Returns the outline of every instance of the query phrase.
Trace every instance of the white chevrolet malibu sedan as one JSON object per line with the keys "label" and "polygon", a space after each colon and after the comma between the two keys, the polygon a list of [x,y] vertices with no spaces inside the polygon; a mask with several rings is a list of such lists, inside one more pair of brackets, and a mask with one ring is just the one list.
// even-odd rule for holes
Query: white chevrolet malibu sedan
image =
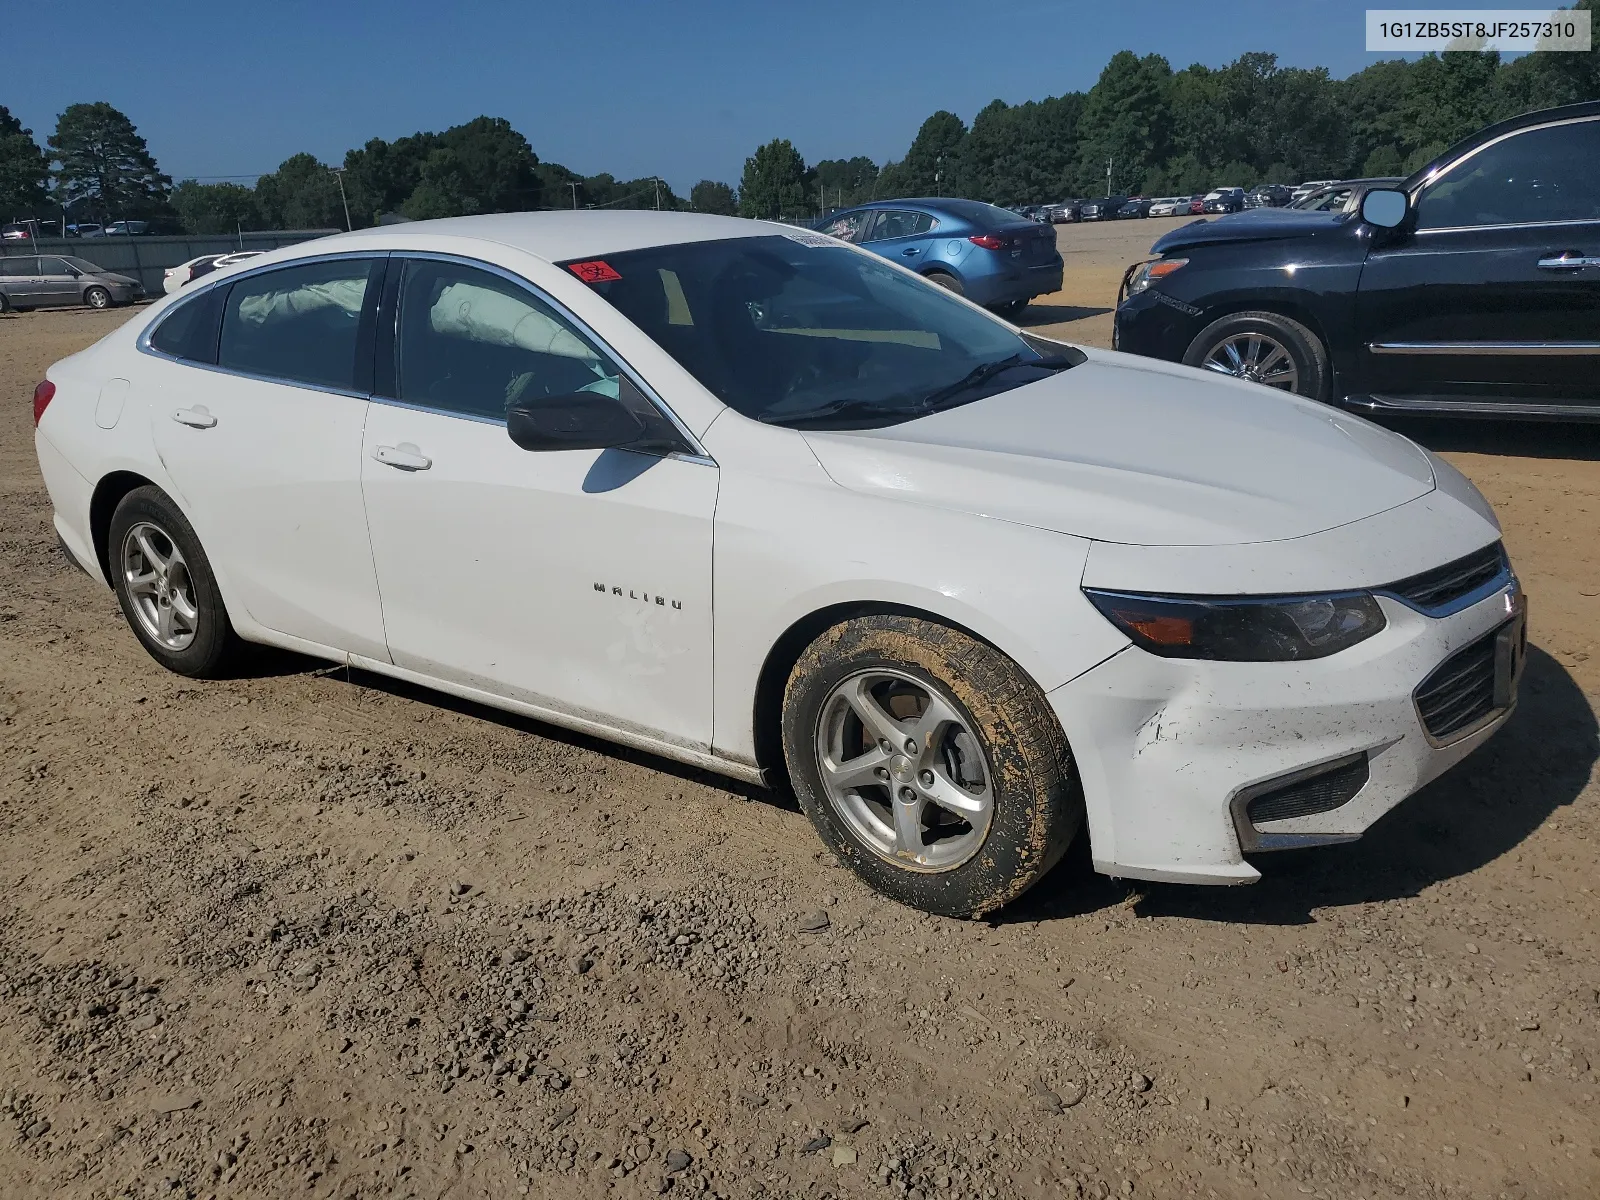
{"label": "white chevrolet malibu sedan", "polygon": [[242,642],[270,644],[396,677],[748,780],[788,782],[825,843],[875,888],[908,904],[956,916],[994,911],[1049,872],[1086,822],[1095,868],[1116,876],[1217,885],[1253,882],[1258,852],[1346,841],[1490,737],[1513,709],[1525,645],[1524,606],[1490,507],[1461,473],[1402,437],[1330,408],[1216,374],[1038,340],[874,254],[786,226],[684,214],[575,212],[488,216],[391,226],[304,243],[216,273],[52,369],[35,394],[38,456],[67,554],[114,589],[135,637],[167,669],[200,678],[225,671]]}

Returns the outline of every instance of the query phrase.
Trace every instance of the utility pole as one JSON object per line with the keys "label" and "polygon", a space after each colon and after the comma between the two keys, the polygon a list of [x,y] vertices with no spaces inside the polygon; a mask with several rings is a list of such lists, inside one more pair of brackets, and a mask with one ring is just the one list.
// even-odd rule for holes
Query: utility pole
{"label": "utility pole", "polygon": [[1113,195],[1111,183],[1112,177],[1113,159],[1108,156],[1108,162],[1106,174],[1106,195]]}
{"label": "utility pole", "polygon": [[660,190],[661,180],[657,177],[653,177],[653,182],[655,186],[655,199],[654,206],[656,210],[660,210]]}
{"label": "utility pole", "polygon": [[572,207],[574,211],[578,208],[578,204],[576,194],[577,183],[569,180],[567,185],[571,189],[572,199]]}
{"label": "utility pole", "polygon": [[342,178],[345,168],[328,168],[335,174],[338,181],[348,232],[353,229],[345,189]]}

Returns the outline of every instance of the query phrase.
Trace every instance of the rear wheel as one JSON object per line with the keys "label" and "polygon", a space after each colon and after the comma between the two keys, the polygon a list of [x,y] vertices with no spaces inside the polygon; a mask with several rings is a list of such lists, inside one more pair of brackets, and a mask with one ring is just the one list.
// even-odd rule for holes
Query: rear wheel
{"label": "rear wheel", "polygon": [[1329,376],[1326,351],[1317,335],[1300,323],[1279,314],[1261,311],[1232,314],[1210,324],[1193,340],[1184,357],[1185,364],[1316,399],[1324,398]]}
{"label": "rear wheel", "polygon": [[947,272],[941,271],[931,271],[925,276],[929,281],[958,295],[964,295],[964,287],[959,279]]}
{"label": "rear wheel", "polygon": [[4,314],[10,311],[10,304],[9,299],[4,292],[0,292],[0,314]]}
{"label": "rear wheel", "polygon": [[1037,686],[1008,657],[958,631],[910,616],[884,615],[849,620],[824,633],[802,654],[787,682],[782,719],[785,760],[800,804],[828,847],[870,885],[899,902],[946,916],[975,917],[998,909],[1030,888],[1060,859],[1083,819],[1081,796],[1062,730]]}
{"label": "rear wheel", "polygon": [[112,298],[108,290],[102,287],[95,286],[89,288],[85,293],[85,303],[92,308],[103,309],[110,307]]}
{"label": "rear wheel", "polygon": [[201,678],[220,675],[239,647],[210,564],[188,520],[159,487],[147,486],[131,490],[116,507],[109,526],[108,551],[115,592],[128,623],[151,656],[174,673]]}
{"label": "rear wheel", "polygon": [[1010,320],[1014,320],[1022,314],[1028,307],[1030,303],[1030,298],[1024,298],[999,305],[994,308],[995,312]]}

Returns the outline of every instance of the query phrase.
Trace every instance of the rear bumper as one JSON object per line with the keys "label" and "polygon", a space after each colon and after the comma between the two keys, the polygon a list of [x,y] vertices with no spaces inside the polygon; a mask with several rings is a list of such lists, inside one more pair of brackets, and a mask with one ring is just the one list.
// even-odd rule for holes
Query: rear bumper
{"label": "rear bumper", "polygon": [[[1380,635],[1327,659],[1301,663],[1217,663],[1158,658],[1131,647],[1048,695],[1070,741],[1084,789],[1095,867],[1109,875],[1182,883],[1241,884],[1260,878],[1245,856],[1259,851],[1353,840],[1392,808],[1477,748],[1509,718],[1515,697],[1458,735],[1435,741],[1424,728],[1414,693],[1449,656],[1495,634],[1512,616],[1518,596],[1514,584],[1451,616],[1432,619],[1393,600],[1381,599],[1389,625]],[[1295,803],[1251,810],[1252,801],[1361,762],[1366,772],[1333,808],[1297,816]],[[1287,819],[1260,815],[1289,812]]]}
{"label": "rear bumper", "polygon": [[1006,264],[991,274],[979,276],[968,281],[966,287],[966,296],[978,304],[993,305],[1028,299],[1060,290],[1063,280],[1064,265],[1058,253],[1054,261],[1030,266],[1013,266]]}

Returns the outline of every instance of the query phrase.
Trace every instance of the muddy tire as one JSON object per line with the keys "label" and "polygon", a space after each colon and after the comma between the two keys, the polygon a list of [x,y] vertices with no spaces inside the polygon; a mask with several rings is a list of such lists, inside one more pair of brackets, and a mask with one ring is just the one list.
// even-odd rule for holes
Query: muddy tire
{"label": "muddy tire", "polygon": [[904,904],[949,917],[978,917],[998,909],[1025,892],[1056,864],[1082,824],[1082,796],[1063,732],[1039,689],[1010,658],[956,630],[907,616],[880,615],[846,621],[825,632],[801,654],[787,681],[781,722],[785,759],[799,803],[829,848],[874,889]]}
{"label": "muddy tire", "polygon": [[118,503],[110,521],[107,551],[112,584],[125,617],[142,645],[159,664],[178,674],[198,678],[213,678],[226,675],[239,656],[241,644],[232,627],[209,560],[186,517],[160,488],[151,485],[133,489]]}

